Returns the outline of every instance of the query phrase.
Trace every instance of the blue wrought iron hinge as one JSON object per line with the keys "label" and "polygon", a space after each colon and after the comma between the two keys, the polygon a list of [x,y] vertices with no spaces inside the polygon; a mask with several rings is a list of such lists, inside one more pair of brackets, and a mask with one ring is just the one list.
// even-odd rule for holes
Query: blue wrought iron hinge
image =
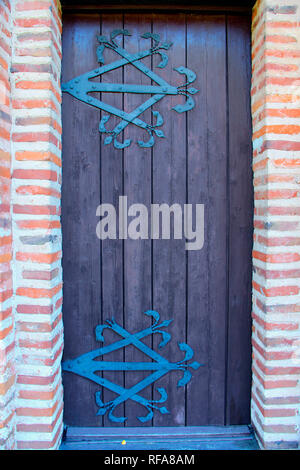
{"label": "blue wrought iron hinge", "polygon": [[[131,139],[127,139],[123,142],[118,141],[117,138],[129,124],[133,124],[147,132],[149,139],[145,142],[140,140],[136,143],[143,148],[153,147],[155,140],[154,135],[159,138],[166,137],[160,128],[164,121],[159,111],[151,111],[156,120],[155,124],[149,124],[140,118],[141,114],[168,95],[182,95],[186,97],[185,103],[176,105],[172,109],[179,113],[186,112],[194,108],[194,101],[192,97],[199,90],[188,86],[196,80],[196,73],[183,66],[175,68],[177,72],[186,76],[186,81],[182,85],[175,87],[171,85],[165,80],[146,66],[141,60],[155,54],[160,54],[161,60],[157,67],[161,69],[167,65],[168,59],[166,52],[173,44],[168,42],[161,42],[159,34],[148,33],[142,34],[142,38],[152,40],[152,47],[146,50],[132,54],[123,49],[115,40],[117,36],[131,36],[130,32],[126,30],[113,30],[110,35],[110,40],[105,36],[98,36],[99,45],[97,49],[97,59],[101,66],[62,84],[62,91],[66,92],[78,99],[107,113],[103,115],[99,125],[99,132],[106,134],[104,145],[114,143],[115,148],[122,149],[131,145]],[[90,81],[108,72],[130,64],[151,79],[157,85],[141,85],[117,83],[105,83]],[[108,104],[90,94],[94,92],[127,93],[149,94],[153,96],[129,113]],[[106,48],[113,50],[122,58],[105,65],[103,53]],[[122,119],[111,131],[105,128],[111,114]]]}
{"label": "blue wrought iron hinge", "polygon": [[[190,346],[184,343],[178,343],[179,349],[186,354],[181,361],[171,362],[153,349],[144,344],[141,340],[152,334],[159,333],[163,337],[158,347],[160,350],[171,340],[171,335],[162,329],[169,326],[172,320],[166,320],[159,323],[160,317],[157,311],[149,310],[144,313],[153,318],[154,322],[151,326],[133,335],[113,320],[106,320],[106,324],[96,326],[96,337],[98,341],[104,342],[103,331],[107,328],[112,330],[123,339],[84,354],[74,359],[63,362],[62,367],[64,371],[72,372],[88,379],[114,392],[118,395],[114,400],[104,403],[101,398],[101,391],[96,392],[96,402],[99,407],[97,415],[103,415],[107,412],[110,420],[114,422],[123,422],[128,418],[115,416],[114,411],[119,405],[130,399],[144,406],[148,412],[146,416],[139,416],[138,419],[144,423],[153,418],[153,410],[157,410],[162,414],[170,413],[165,406],[159,406],[167,401],[168,395],[164,387],[157,388],[160,398],[156,400],[150,400],[143,397],[140,392],[171,371],[181,371],[184,375],[177,381],[177,387],[182,387],[189,383],[192,377],[191,369],[196,370],[203,365],[196,361],[190,362],[194,354]],[[98,375],[98,371],[149,371],[149,375],[128,389],[116,384],[105,378]],[[95,360],[111,352],[124,348],[128,345],[132,345],[149,357],[153,361],[145,362],[117,362],[101,360]]]}

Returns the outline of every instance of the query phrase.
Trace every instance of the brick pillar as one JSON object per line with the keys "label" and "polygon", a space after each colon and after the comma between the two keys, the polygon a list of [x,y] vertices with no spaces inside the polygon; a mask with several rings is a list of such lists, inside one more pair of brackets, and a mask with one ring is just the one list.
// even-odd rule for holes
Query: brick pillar
{"label": "brick pillar", "polygon": [[[58,449],[62,431],[62,390],[60,365],[63,343],[63,332],[61,311],[62,297],[60,201],[61,167],[61,93],[60,89],[61,35],[60,7],[56,0],[0,0],[0,312],[0,449]],[[253,163],[255,194],[255,208],[253,260],[253,356],[252,423],[263,448],[298,448],[300,439],[300,200],[300,121],[300,6],[297,0],[258,0],[253,10],[253,75],[252,98],[253,134]]]}
{"label": "brick pillar", "polygon": [[13,295],[12,284],[12,241],[11,206],[11,146],[10,139],[12,123],[11,110],[11,90],[9,72],[11,64],[12,39],[11,28],[11,1],[0,1],[0,449],[13,449],[15,441],[15,400],[15,369],[14,365],[15,351],[14,318],[12,304]]}
{"label": "brick pillar", "polygon": [[[60,6],[56,0],[1,0],[0,5],[0,104],[0,173],[1,183],[0,256],[1,280],[0,347],[0,447],[5,448],[30,449],[54,449],[59,446],[62,430],[63,398],[60,365],[63,347],[61,248],[60,203],[61,169],[61,102],[60,79],[61,53],[61,29]],[[13,429],[16,434],[9,440]],[[13,239],[13,251],[10,247]]]}
{"label": "brick pillar", "polygon": [[253,136],[253,162],[255,197],[253,268],[253,363],[252,420],[258,438],[264,448],[298,448],[300,440],[300,243],[300,72],[300,3],[294,0],[259,0],[253,10],[252,36],[253,72],[252,98]]}

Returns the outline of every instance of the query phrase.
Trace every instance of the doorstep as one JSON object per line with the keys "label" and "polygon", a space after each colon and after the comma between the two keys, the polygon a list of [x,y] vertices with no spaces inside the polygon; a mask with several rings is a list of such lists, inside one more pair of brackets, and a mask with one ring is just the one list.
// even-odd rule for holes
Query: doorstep
{"label": "doorstep", "polygon": [[247,425],[239,426],[208,426],[168,427],[105,428],[95,427],[66,427],[60,450],[175,450],[260,450],[251,427]]}

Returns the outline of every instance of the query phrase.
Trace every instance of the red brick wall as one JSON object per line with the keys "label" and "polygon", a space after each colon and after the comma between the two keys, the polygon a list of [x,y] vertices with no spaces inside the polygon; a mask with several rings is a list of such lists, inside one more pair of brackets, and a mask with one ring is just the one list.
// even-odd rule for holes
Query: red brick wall
{"label": "red brick wall", "polygon": [[62,430],[63,397],[60,368],[63,344],[62,308],[61,237],[60,214],[61,159],[61,102],[60,79],[61,55],[61,22],[58,2],[51,0],[16,0],[14,16],[14,47],[12,64],[13,110],[14,123],[12,135],[13,151],[13,185],[14,283],[16,318],[16,333],[18,346],[16,363],[17,382],[16,432],[18,449],[46,449],[58,447]]}
{"label": "red brick wall", "polygon": [[252,88],[253,146],[253,162],[255,197],[253,264],[253,363],[252,418],[258,437],[265,448],[298,448],[300,439],[299,429],[300,395],[300,122],[300,6],[298,1],[274,0],[258,0],[253,11],[252,38],[252,57],[253,65]]}
{"label": "red brick wall", "polygon": [[10,140],[12,124],[11,95],[10,77],[9,73],[11,64],[12,44],[11,1],[5,0],[0,2],[0,449],[15,448],[15,437],[14,433],[15,427],[14,412],[15,406],[14,402],[15,392],[15,344],[14,323],[12,299],[13,295],[12,278],[12,232],[11,209],[11,160],[12,156]]}
{"label": "red brick wall", "polygon": [[56,0],[13,0],[0,2],[0,46],[1,112],[0,116],[1,182],[1,240],[0,245],[1,281],[0,345],[1,361],[0,396],[1,401],[0,428],[0,446],[4,448],[31,449],[49,449],[58,447],[62,431],[63,398],[60,367],[63,346],[60,204],[61,168],[61,102],[60,79],[61,55],[61,31],[60,6]]}

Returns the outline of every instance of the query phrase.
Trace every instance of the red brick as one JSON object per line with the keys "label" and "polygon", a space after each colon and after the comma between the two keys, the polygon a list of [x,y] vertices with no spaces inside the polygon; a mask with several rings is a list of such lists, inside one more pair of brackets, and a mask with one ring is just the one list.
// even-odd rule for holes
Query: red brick
{"label": "red brick", "polygon": [[51,161],[55,163],[56,165],[61,166],[61,159],[54,154],[50,152],[43,152],[23,151],[18,151],[20,152],[16,152],[16,159],[22,161]]}
{"label": "red brick", "polygon": [[256,191],[255,194],[255,199],[261,200],[278,199],[283,199],[298,198],[300,194],[300,191],[292,189],[279,189],[277,190]]}
{"label": "red brick", "polygon": [[253,257],[262,261],[268,262],[271,263],[291,263],[295,262],[300,261],[300,254],[296,252],[294,253],[285,253],[267,254],[260,252],[256,250],[253,250]]}
{"label": "red brick", "polygon": [[[61,339],[61,334],[57,334],[52,340],[48,340],[42,341],[26,339],[21,339],[19,340],[19,344],[20,348],[36,349],[43,350],[53,350],[59,339]],[[40,383],[42,382],[38,382],[36,383]]]}
{"label": "red brick", "polygon": [[265,288],[265,287],[258,284],[257,282],[253,281],[253,285],[254,289],[268,297],[286,296],[289,295],[297,295],[299,292],[299,287],[297,286],[285,286],[273,287]]}
{"label": "red brick", "polygon": [[12,140],[15,142],[50,142],[57,146],[59,141],[51,132],[35,132],[37,133],[31,132],[17,132],[19,133],[14,133],[12,136]]}
{"label": "red brick", "polygon": [[269,238],[258,235],[257,239],[259,243],[264,245],[267,246],[296,246],[300,245],[300,237],[287,236],[285,237],[271,237]]}
{"label": "red brick", "polygon": [[59,383],[54,390],[45,391],[27,390],[20,390],[19,393],[20,398],[24,399],[35,400],[52,400],[55,396],[57,392],[59,387],[61,384]]}
{"label": "red brick", "polygon": [[53,215],[57,214],[57,210],[56,206],[52,205],[16,205],[16,203],[13,207],[13,212],[18,214],[22,214],[43,215],[47,215],[45,214]]}
{"label": "red brick", "polygon": [[16,26],[26,28],[31,28],[37,26],[46,26],[51,27],[51,19],[49,18],[16,18],[15,21]]}
{"label": "red brick", "polygon": [[55,278],[58,274],[59,271],[60,270],[56,269],[51,271],[31,270],[24,270],[22,273],[23,278],[26,279],[46,280],[51,280]]}
{"label": "red brick", "polygon": [[33,298],[42,298],[47,297],[51,298],[55,296],[61,289],[62,285],[60,283],[59,285],[52,288],[51,289],[39,288],[18,287],[16,291],[16,295],[28,297]]}
{"label": "red brick", "polygon": [[35,449],[33,450],[45,449],[49,449],[53,447],[58,444],[58,439],[62,432],[62,427],[63,425],[61,424],[52,441],[23,441],[19,441],[17,442],[17,446],[18,450]]}
{"label": "red brick", "polygon": [[32,195],[45,195],[52,196],[58,198],[62,197],[61,196],[60,192],[54,189],[46,187],[43,187],[35,185],[25,185],[23,186],[19,186],[16,190],[17,194]]}
{"label": "red brick", "polygon": [[299,324],[295,322],[272,322],[268,322],[263,320],[254,313],[252,313],[252,315],[253,319],[267,331],[269,330],[278,331],[293,331],[298,329],[299,328]]}
{"label": "red brick", "polygon": [[17,179],[37,179],[44,180],[57,181],[57,174],[55,171],[51,170],[45,170],[23,169],[15,169],[13,173],[13,177]]}
{"label": "red brick", "polygon": [[16,260],[19,261],[29,261],[39,263],[45,263],[50,264],[61,258],[61,251],[56,252],[47,254],[43,253],[38,253],[18,252],[16,254]]}
{"label": "red brick", "polygon": [[[52,100],[47,99],[25,100],[20,99],[16,99],[12,101],[14,109],[22,109],[45,108],[50,108],[59,113],[59,109],[56,103]],[[44,68],[40,65],[27,66],[27,65],[20,66],[16,71],[20,71],[28,72],[42,70],[48,70],[47,64],[43,64]],[[38,67],[38,70],[35,69]]]}
{"label": "red brick", "polygon": [[49,9],[51,6],[51,2],[50,0],[48,1],[26,1],[18,2],[16,6],[16,10],[19,11],[34,10],[38,10]]}
{"label": "red brick", "polygon": [[17,312],[19,313],[30,314],[35,314],[50,315],[53,311],[53,307],[52,305],[48,306],[42,305],[27,305],[18,304],[17,308]]}
{"label": "red brick", "polygon": [[281,408],[267,409],[262,406],[254,395],[253,398],[262,415],[265,417],[285,417],[296,416],[298,410],[294,409],[286,408]]}
{"label": "red brick", "polygon": [[20,220],[22,221],[17,221],[17,224],[18,228],[23,229],[37,229],[41,228],[44,229],[48,229],[61,228],[61,225],[59,220],[50,220],[52,221],[46,220]]}

